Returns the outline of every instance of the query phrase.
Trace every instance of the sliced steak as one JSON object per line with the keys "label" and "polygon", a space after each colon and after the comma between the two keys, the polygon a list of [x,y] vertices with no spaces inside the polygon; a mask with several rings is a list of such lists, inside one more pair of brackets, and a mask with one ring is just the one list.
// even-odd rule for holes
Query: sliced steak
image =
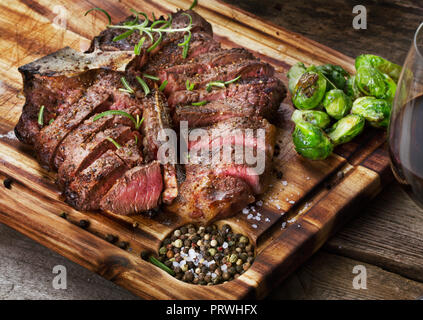
{"label": "sliced steak", "polygon": [[142,153],[140,149],[140,145],[142,140],[142,138],[138,131],[132,131],[133,138],[132,138],[124,144],[122,144],[122,147],[117,150],[116,149],[116,153],[123,162],[130,168],[137,166],[143,165],[143,157]]}
{"label": "sliced steak", "polygon": [[[112,41],[116,36],[120,35],[126,31],[125,29],[109,28],[101,32],[99,36],[95,37],[92,42],[88,52],[105,51],[133,51],[135,45],[137,45],[141,37],[140,32],[135,32],[126,38],[116,41]],[[174,42],[182,42],[186,33],[180,32],[165,32],[161,41],[156,48],[149,52],[146,50],[159,38],[157,33],[153,33],[153,41],[148,36],[142,47],[141,55],[137,57],[137,67],[141,67],[146,64],[150,58],[160,52],[165,47]],[[204,32],[211,35],[212,33],[212,28],[210,24],[195,12],[191,10],[181,11],[174,14],[172,18],[172,28],[177,29],[186,27],[189,23],[189,17],[186,15],[190,15],[192,19],[192,26],[191,31],[194,35],[197,32]],[[121,26],[126,22],[133,21],[136,16],[129,16],[126,20],[120,23]],[[139,24],[145,20],[138,20]]]}
{"label": "sliced steak", "polygon": [[[142,125],[144,152],[147,161],[158,160],[164,165],[164,182],[163,203],[171,203],[178,193],[176,173],[173,163],[167,163],[162,157],[164,154],[159,153],[160,147],[165,144],[165,141],[160,141],[159,136],[164,133],[164,129],[172,129],[172,122],[167,105],[166,99],[162,93],[156,90],[152,95],[152,96],[144,105],[144,112],[143,114],[144,120]],[[176,150],[172,150],[173,154],[176,155]]]}
{"label": "sliced steak", "polygon": [[180,194],[173,204],[167,207],[169,211],[174,212],[183,217],[205,223],[225,218],[234,214],[255,200],[252,192],[249,186],[244,180],[235,178],[231,176],[216,176],[213,171],[206,167],[200,166],[192,166],[187,173],[187,177],[180,187]]}
{"label": "sliced steak", "polygon": [[197,32],[192,35],[189,47],[187,59],[182,58],[183,47],[178,45],[183,42],[183,39],[172,42],[162,47],[158,53],[150,58],[148,62],[143,69],[143,73],[156,76],[162,69],[171,67],[172,66],[185,63],[189,60],[202,54],[220,49],[220,43],[214,40],[209,33],[201,32]]}
{"label": "sliced steak", "polygon": [[133,133],[130,127],[122,125],[117,125],[116,127],[110,128],[99,132],[95,135],[89,138],[80,144],[74,146],[72,155],[69,155],[59,168],[58,173],[58,185],[64,187],[68,184],[67,182],[72,181],[75,176],[86,168],[108,150],[115,150],[116,148],[113,143],[109,139],[111,138],[119,144],[124,144],[133,138]]}
{"label": "sliced steak", "polygon": [[[102,131],[113,126],[120,124],[132,127],[134,127],[134,123],[129,118],[118,115],[111,115],[102,117],[94,121],[95,115],[93,115],[74,130],[65,138],[57,150],[54,162],[55,168],[59,168],[66,158],[71,158],[75,157],[75,153],[79,152],[78,148],[89,138],[91,138],[100,131]],[[113,93],[114,101],[110,108],[112,110],[120,110],[126,112],[134,117],[138,116],[141,117],[142,113],[139,102],[128,95],[116,92]]]}
{"label": "sliced steak", "polygon": [[182,121],[187,121],[189,127],[193,128],[209,126],[218,122],[237,117],[245,117],[264,116],[263,109],[259,109],[247,102],[243,102],[235,98],[226,98],[223,100],[215,100],[203,106],[195,106],[191,105],[181,106],[177,106],[174,115],[174,122],[176,126]]}
{"label": "sliced steak", "polygon": [[163,68],[159,72],[160,78],[167,79],[167,76],[173,74],[183,74],[188,77],[189,76],[195,76],[193,75],[204,73],[213,68],[232,64],[237,63],[243,60],[254,60],[254,56],[248,51],[244,49],[240,48],[214,50],[200,55],[183,63],[172,66],[167,68]]}
{"label": "sliced steak", "polygon": [[146,165],[135,167],[125,173],[123,177],[118,180],[102,199],[100,203],[101,209],[115,214],[124,215],[132,215],[138,213],[157,207],[159,203],[161,193],[163,189],[163,178],[162,178],[160,165],[156,160]]}
{"label": "sliced steak", "polygon": [[279,107],[280,104],[286,95],[286,89],[279,79],[274,77],[264,78],[259,78],[241,79],[236,83],[228,85],[227,88],[215,89],[208,93],[205,89],[192,91],[184,90],[173,92],[168,99],[168,104],[172,111],[177,105],[186,105],[201,101],[210,101],[223,100],[227,98],[233,97],[243,102],[254,105],[258,109],[258,113],[263,115],[269,119]]}
{"label": "sliced steak", "polygon": [[199,73],[192,75],[178,72],[172,72],[164,70],[158,74],[162,82],[166,80],[169,81],[165,89],[165,93],[169,94],[175,91],[182,90],[186,87],[187,82],[194,84],[196,88],[204,88],[209,82],[218,81],[222,81],[224,82],[232,80],[240,76],[244,79],[260,77],[269,77],[274,75],[274,69],[269,64],[256,60],[244,60],[221,66],[217,66],[210,69],[205,70],[205,73]]}
{"label": "sliced steak", "polygon": [[65,190],[64,195],[68,203],[77,209],[85,211],[92,210],[96,210],[100,208],[100,202],[103,197],[115,183],[128,169],[128,168],[120,158],[112,150],[108,150],[96,160],[88,167],[77,175]]}

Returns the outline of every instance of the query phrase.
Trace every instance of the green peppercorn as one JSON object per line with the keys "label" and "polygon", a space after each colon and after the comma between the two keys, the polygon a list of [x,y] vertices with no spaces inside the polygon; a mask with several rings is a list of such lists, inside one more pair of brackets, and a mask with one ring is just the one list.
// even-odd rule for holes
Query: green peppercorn
{"label": "green peppercorn", "polygon": [[167,251],[168,250],[164,247],[161,247],[159,250],[159,254],[161,255],[165,255]]}
{"label": "green peppercorn", "polygon": [[241,236],[239,240],[239,242],[247,244],[249,241],[249,239],[247,237],[243,236]]}

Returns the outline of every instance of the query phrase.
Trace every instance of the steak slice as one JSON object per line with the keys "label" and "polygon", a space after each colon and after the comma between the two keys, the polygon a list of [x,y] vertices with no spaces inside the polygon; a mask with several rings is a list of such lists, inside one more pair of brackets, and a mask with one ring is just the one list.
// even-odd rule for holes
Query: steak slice
{"label": "steak slice", "polygon": [[[172,121],[170,117],[165,97],[160,91],[156,90],[152,95],[152,98],[146,99],[145,107],[143,115],[144,119],[142,126],[144,152],[147,162],[153,160],[159,160],[164,166],[164,180],[163,203],[171,203],[178,193],[178,187],[175,167],[173,163],[167,163],[166,159],[162,157],[166,155],[159,153],[159,149],[166,141],[160,141],[159,136],[163,134],[165,129],[172,129]],[[172,150],[173,154],[176,155],[176,150]]]}
{"label": "steak slice", "polygon": [[172,110],[178,105],[186,105],[201,101],[211,101],[222,100],[233,97],[241,101],[255,106],[259,113],[270,120],[286,95],[286,90],[283,84],[278,78],[274,77],[266,78],[267,77],[260,78],[241,79],[236,83],[230,84],[225,88],[215,89],[210,92],[208,92],[204,89],[190,91],[184,90],[173,92],[168,99],[168,103],[171,110]]}
{"label": "steak slice", "polygon": [[122,178],[119,179],[101,200],[100,205],[101,209],[115,214],[124,215],[131,215],[155,208],[159,203],[161,193],[163,189],[163,178],[162,178],[160,165],[158,161],[154,161],[146,165],[137,166],[127,171]]}
{"label": "steak slice", "polygon": [[183,74],[187,76],[194,76],[195,74],[199,74],[204,73],[209,70],[216,67],[223,66],[239,62],[243,60],[253,60],[254,56],[248,51],[242,48],[235,48],[231,49],[226,49],[214,50],[200,55],[181,63],[167,68],[163,68],[159,72],[160,78],[166,79],[168,74]]}
{"label": "steak slice", "polygon": [[35,141],[35,148],[40,151],[38,154],[41,164],[51,169],[54,169],[54,160],[58,146],[70,132],[80,124],[93,113],[95,113],[107,110],[113,102],[111,96],[108,92],[94,91],[90,91],[76,104],[74,104],[72,109],[67,112],[60,115],[55,119],[53,123],[45,127],[43,127]]}
{"label": "steak slice", "polygon": [[102,198],[115,183],[128,169],[128,168],[120,158],[112,150],[108,150],[103,154],[88,167],[77,175],[66,188],[64,194],[67,202],[78,210],[88,211],[89,210],[96,210],[100,208],[100,202]]}
{"label": "steak slice", "polygon": [[[248,148],[253,148],[255,152],[264,151],[268,157],[272,158],[273,156],[276,133],[276,128],[265,119],[252,117],[248,118],[244,117],[235,117],[217,123],[211,126],[204,128],[203,135],[198,138],[194,141],[189,140],[187,144],[189,150],[194,152],[201,149],[209,151],[218,148],[218,149],[229,146],[239,146],[243,149]],[[261,134],[259,130],[262,130]]]}
{"label": "steak slice", "polygon": [[187,172],[186,180],[180,185],[180,194],[173,204],[167,207],[168,210],[188,219],[198,221],[203,223],[207,223],[230,216],[239,211],[247,205],[255,200],[249,185],[243,181],[245,180],[235,178],[231,176],[216,176],[213,171],[207,167],[201,166],[190,166]]}
{"label": "steak slice", "polygon": [[116,150],[116,153],[123,162],[130,168],[137,166],[143,165],[143,156],[141,152],[139,147],[142,140],[142,138],[138,131],[133,131],[132,133],[133,137],[129,141],[122,145],[122,147]]}
{"label": "steak slice", "polygon": [[263,108],[259,109],[247,102],[243,102],[235,98],[224,98],[226,99],[213,101],[203,106],[194,106],[190,105],[182,106],[177,106],[174,115],[174,122],[177,126],[182,121],[187,121],[189,127],[193,128],[209,126],[218,122],[237,117],[245,117],[264,116],[265,113]]}
{"label": "steak slice", "polygon": [[[105,51],[133,51],[135,45],[137,45],[141,37],[140,32],[135,32],[124,39],[113,41],[113,38],[125,32],[127,30],[114,28],[107,28],[94,38],[88,51],[88,52]],[[183,42],[185,34],[184,32],[165,32],[161,41],[156,48],[149,52],[146,51],[154,42],[158,40],[159,35],[156,33],[153,34],[153,40],[146,36],[146,40],[143,44],[141,53],[139,57],[137,57],[137,67],[141,67],[153,56],[160,52],[162,48],[173,42]],[[208,22],[192,10],[185,11],[179,11],[173,15],[171,25],[173,29],[185,28],[189,23],[189,17],[186,15],[190,15],[192,19],[192,24],[191,33],[194,34],[197,32],[204,32],[211,35],[212,33],[212,27]],[[133,21],[136,16],[130,16],[126,18],[127,19],[119,24],[122,25],[126,22]],[[165,20],[162,16],[159,20]],[[137,20],[141,23],[145,20]]]}
{"label": "steak slice", "polygon": [[[118,115],[111,115],[102,117],[94,121],[95,115],[86,120],[65,138],[57,150],[54,162],[55,167],[59,168],[66,158],[73,158],[78,149],[88,138],[92,137],[99,132],[118,124],[134,127],[134,123],[126,117]],[[114,102],[109,108],[113,110],[120,110],[128,113],[135,117],[137,115],[141,116],[142,112],[139,102],[126,94],[118,92],[113,94],[114,98]]]}
{"label": "steak slice", "polygon": [[110,138],[114,140],[119,144],[123,144],[133,138],[133,133],[130,127],[122,125],[121,125],[98,132],[96,135],[92,136],[83,142],[74,146],[72,154],[68,156],[61,166],[59,168],[57,181],[59,186],[65,187],[75,176],[89,166],[103,154],[107,151],[116,149],[113,143],[109,140]]}
{"label": "steak slice", "polygon": [[269,77],[274,75],[274,69],[269,64],[256,60],[244,60],[221,66],[217,66],[210,69],[204,70],[207,72],[200,74],[199,73],[192,75],[184,73],[186,72],[181,73],[179,70],[175,72],[164,70],[158,74],[162,82],[166,80],[169,81],[164,91],[167,94],[186,88],[187,81],[195,85],[196,88],[204,88],[209,82],[218,81],[229,81],[241,76],[241,78],[245,79],[257,77]]}
{"label": "steak slice", "polygon": [[220,49],[220,43],[214,40],[211,34],[199,31],[192,34],[187,57],[185,60],[182,56],[183,48],[184,47],[177,45],[183,42],[183,39],[169,43],[161,48],[157,54],[151,57],[148,62],[143,68],[143,72],[150,75],[157,75],[161,70],[175,65],[182,64],[202,54]]}

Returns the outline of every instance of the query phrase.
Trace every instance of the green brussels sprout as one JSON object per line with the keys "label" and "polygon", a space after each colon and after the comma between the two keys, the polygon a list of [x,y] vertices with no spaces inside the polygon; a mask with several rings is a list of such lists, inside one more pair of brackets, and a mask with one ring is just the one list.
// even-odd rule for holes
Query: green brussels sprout
{"label": "green brussels sprout", "polygon": [[355,79],[355,83],[361,92],[368,96],[373,96],[377,98],[383,98],[387,90],[386,81],[385,83],[385,78],[381,72],[374,68],[370,66],[361,66],[357,71]]}
{"label": "green brussels sprout", "polygon": [[346,82],[346,86],[345,84],[344,92],[354,100],[362,96],[363,95],[359,89],[358,88],[355,82],[355,75],[352,75]]}
{"label": "green brussels sprout", "polygon": [[360,115],[350,114],[336,122],[328,132],[328,136],[332,141],[334,145],[337,145],[349,142],[363,131],[365,123],[365,119]]}
{"label": "green brussels sprout", "polygon": [[402,67],[387,60],[381,57],[374,55],[368,54],[364,54],[356,57],[355,64],[356,70],[365,65],[374,67],[379,71],[390,76],[395,82],[397,82],[401,73]]}
{"label": "green brussels sprout", "polygon": [[342,118],[349,113],[350,109],[351,111],[352,103],[351,98],[345,94],[342,90],[338,89],[333,89],[327,92],[323,101],[323,105],[327,113],[333,118],[338,120]]}
{"label": "green brussels sprout", "polygon": [[[348,72],[346,71],[341,67],[337,65],[327,64],[323,65],[315,68],[322,73],[329,81],[329,89],[336,89],[334,88],[343,89],[345,86],[346,82],[349,77],[350,76]],[[332,87],[335,86],[335,88]]]}
{"label": "green brussels sprout", "polygon": [[323,98],[326,91],[326,87],[327,83],[325,79],[320,72],[309,71],[304,73],[299,79],[295,87],[293,99],[293,103],[298,109],[305,110],[313,109],[317,107]]}
{"label": "green brussels sprout", "polygon": [[300,77],[306,72],[306,68],[304,64],[301,62],[299,62],[297,63],[291,67],[287,74],[287,76],[289,80],[288,84],[288,88],[291,93],[293,93],[295,89],[295,87]]}
{"label": "green brussels sprout", "polygon": [[369,123],[371,125],[375,127],[387,127],[389,122],[391,110],[391,104],[387,101],[383,99],[378,99],[374,97],[365,96],[359,98],[354,101],[351,113],[363,116]]}
{"label": "green brussels sprout", "polygon": [[295,129],[292,135],[295,148],[298,153],[303,156],[310,159],[315,160],[325,159],[332,153],[333,149],[333,144],[324,131],[317,126],[314,125],[305,121],[298,121],[296,125]]}
{"label": "green brussels sprout", "polygon": [[384,74],[382,74],[385,79],[386,89],[386,91],[383,97],[385,99],[389,102],[392,103],[394,99],[396,92],[397,85],[393,79],[389,77],[389,75],[382,73]]}
{"label": "green brussels sprout", "polygon": [[302,121],[305,121],[312,124],[317,126],[320,128],[325,128],[329,125],[331,121],[329,117],[326,113],[322,111],[310,110],[295,110],[293,114],[292,115],[291,120],[295,123]]}

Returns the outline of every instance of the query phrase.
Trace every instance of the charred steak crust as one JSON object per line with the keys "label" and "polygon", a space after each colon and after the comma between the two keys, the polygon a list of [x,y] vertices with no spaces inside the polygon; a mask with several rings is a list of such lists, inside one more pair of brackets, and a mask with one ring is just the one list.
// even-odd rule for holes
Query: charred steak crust
{"label": "charred steak crust", "polygon": [[[248,51],[242,48],[222,49],[220,43],[214,40],[211,25],[195,12],[190,10],[173,13],[172,28],[181,28],[188,25],[189,19],[185,14],[191,14],[193,25],[187,58],[182,58],[184,34],[179,32],[171,33],[165,32],[159,45],[150,52],[146,50],[158,37],[145,40],[139,57],[132,53],[141,36],[136,32],[123,40],[113,41],[114,36],[121,34],[122,30],[108,28],[94,38],[88,51],[83,54],[67,47],[19,68],[23,78],[26,101],[19,121],[15,128],[16,136],[23,142],[34,146],[41,164],[51,170],[58,170],[57,182],[69,204],[80,210],[103,210],[114,214],[131,215],[155,208],[161,204],[166,205],[167,209],[185,217],[205,223],[231,215],[255,200],[255,196],[265,191],[275,145],[275,127],[264,119],[271,119],[286,94],[286,88],[275,75],[273,67],[257,59]],[[163,140],[162,130],[178,128],[181,121],[187,121],[189,129],[200,128],[209,133],[214,130],[219,135],[206,142],[187,141],[190,152],[209,147],[208,155],[219,156],[229,151],[229,160],[215,165],[200,157],[198,164],[178,165],[164,161],[165,154],[161,152],[167,141]],[[239,162],[236,149],[239,145],[256,155],[260,148],[265,151],[265,171],[258,171],[254,165]],[[232,135],[236,129],[263,129],[265,133],[264,146],[258,144],[258,140],[243,133]],[[141,128],[136,130],[135,125],[129,118],[121,115],[109,115],[98,118],[97,114],[109,110],[119,110],[143,120]],[[205,88],[210,81],[229,81],[240,75],[240,79],[221,88]],[[152,92],[145,96],[134,76],[143,76]],[[136,91],[131,95],[120,91],[123,76]],[[158,90],[158,83],[144,75],[157,76],[161,82],[168,81],[163,93]],[[41,106],[45,106],[41,126],[38,121]],[[196,106],[191,104],[207,100],[206,105]],[[173,147],[167,151],[177,155]],[[131,15],[122,24],[135,18]],[[187,83],[195,86],[187,90]]]}

